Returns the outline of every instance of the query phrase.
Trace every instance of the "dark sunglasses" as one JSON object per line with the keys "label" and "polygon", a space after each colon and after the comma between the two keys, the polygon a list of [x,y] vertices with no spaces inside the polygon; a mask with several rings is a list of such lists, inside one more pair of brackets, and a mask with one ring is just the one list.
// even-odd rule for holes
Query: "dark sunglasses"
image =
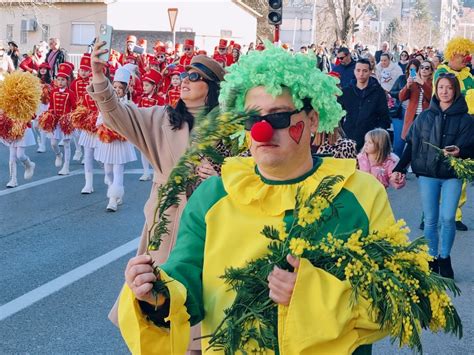
{"label": "dark sunglasses", "polygon": [[185,51],[190,51],[193,49],[189,47],[185,47],[184,50]]}
{"label": "dark sunglasses", "polygon": [[184,72],[180,74],[180,79],[183,80],[186,78],[187,78],[192,82],[196,82],[202,80],[203,80],[203,78],[199,73],[195,72],[190,73],[186,72]]}
{"label": "dark sunglasses", "polygon": [[345,58],[347,56],[345,55],[343,56],[337,56],[336,58],[340,60]]}
{"label": "dark sunglasses", "polygon": [[423,70],[431,70],[432,69],[431,66],[420,66],[420,69]]}
{"label": "dark sunglasses", "polygon": [[295,111],[281,112],[269,114],[262,116],[250,116],[245,122],[245,130],[250,131],[255,123],[259,122],[264,121],[268,122],[274,129],[283,129],[289,127],[291,122],[291,116],[295,114],[299,113],[303,110],[293,110]]}
{"label": "dark sunglasses", "polygon": [[455,74],[451,73],[442,73],[437,77],[442,78],[456,78]]}

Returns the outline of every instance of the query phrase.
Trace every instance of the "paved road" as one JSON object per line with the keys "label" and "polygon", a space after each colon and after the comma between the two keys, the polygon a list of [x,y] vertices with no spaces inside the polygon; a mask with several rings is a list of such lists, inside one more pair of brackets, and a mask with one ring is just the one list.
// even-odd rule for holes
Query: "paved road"
{"label": "paved road", "polygon": [[[0,354],[71,354],[75,353],[126,354],[127,350],[122,342],[118,331],[107,319],[107,312],[114,301],[123,279],[123,270],[127,260],[131,257],[143,224],[142,207],[149,193],[151,182],[138,182],[140,174],[138,161],[127,165],[125,179],[125,204],[115,213],[104,212],[107,201],[103,175],[96,175],[94,194],[80,195],[83,184],[82,166],[76,162],[71,168],[74,173],[66,177],[57,177],[52,151],[42,154],[36,153],[33,147],[26,151],[37,164],[36,175],[27,186],[20,176],[21,188],[4,190],[8,177],[8,150],[0,144],[0,308]],[[453,261],[457,281],[464,294],[455,301],[464,322],[464,338],[460,341],[449,336],[425,334],[423,340],[425,353],[464,354],[474,353],[473,314],[473,278],[471,261],[474,243],[474,231],[458,233],[453,252]],[[410,177],[407,187],[400,191],[390,191],[389,195],[397,218],[404,218],[412,229],[412,236],[416,237],[422,232],[417,229],[420,215],[420,206],[416,180]],[[392,345],[387,339],[375,345],[373,354],[411,353]],[[474,189],[471,185],[468,192],[469,201],[464,210],[466,223],[474,230]],[[23,174],[23,168],[19,166],[19,175]]]}

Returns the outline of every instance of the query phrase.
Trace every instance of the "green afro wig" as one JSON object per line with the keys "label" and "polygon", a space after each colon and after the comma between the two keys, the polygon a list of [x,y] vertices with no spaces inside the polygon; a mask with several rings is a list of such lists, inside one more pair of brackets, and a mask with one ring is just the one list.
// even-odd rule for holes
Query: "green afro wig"
{"label": "green afro wig", "polygon": [[265,51],[252,51],[248,55],[240,57],[238,63],[230,66],[224,80],[221,84],[219,100],[224,110],[232,110],[243,111],[245,107],[245,98],[248,91],[256,86],[264,86],[269,94],[275,97],[281,94],[285,87],[290,90],[296,109],[303,109],[303,99],[310,99],[312,108],[319,114],[319,132],[331,132],[337,127],[344,112],[337,101],[337,96],[342,94],[336,85],[339,80],[320,71],[316,66],[316,57],[309,55],[298,54],[293,55],[267,42]]}

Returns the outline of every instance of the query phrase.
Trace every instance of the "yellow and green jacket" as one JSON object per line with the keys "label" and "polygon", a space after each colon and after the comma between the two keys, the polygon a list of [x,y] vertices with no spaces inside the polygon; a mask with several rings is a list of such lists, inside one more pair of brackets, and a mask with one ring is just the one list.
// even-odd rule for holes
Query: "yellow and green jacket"
{"label": "yellow and green jacket", "polygon": [[[161,266],[161,277],[167,284],[170,295],[165,314],[161,314],[159,321],[151,312],[143,313],[143,307],[134,297],[130,289],[125,285],[122,291],[119,306],[119,323],[122,335],[133,354],[181,354],[186,351],[190,326],[202,322],[202,335],[211,334],[223,319],[225,309],[230,307],[235,297],[221,277],[227,267],[243,267],[250,260],[264,256],[267,252],[268,239],[259,234],[265,225],[279,225],[283,219],[291,219],[297,188],[301,187],[307,192],[315,190],[324,177],[341,174],[345,179],[335,186],[335,203],[338,209],[338,215],[325,225],[325,232],[338,234],[349,233],[360,228],[366,233],[395,222],[384,187],[371,175],[356,170],[355,160],[314,157],[313,169],[300,178],[289,181],[270,181],[261,176],[252,158],[228,158],[222,168],[222,176],[209,178],[194,192],[188,203],[181,219],[177,242],[167,262]],[[364,344],[371,344],[386,335],[368,314],[368,304],[362,298],[357,306],[351,306],[350,300],[351,290],[349,282],[340,280],[302,259],[291,301],[289,307],[279,305],[278,314],[279,353],[283,355],[306,354],[331,354],[370,353],[371,347]],[[207,338],[202,338],[202,351],[207,354],[217,354],[213,349],[207,351]]]}
{"label": "yellow and green jacket", "polygon": [[[458,80],[460,84],[461,93],[465,96],[468,106],[469,114],[474,114],[474,76],[470,72],[470,68],[466,67],[459,71],[454,70],[449,67],[447,63],[444,63],[439,65],[434,75],[433,81],[434,85],[440,74],[445,73],[451,73],[455,75]],[[433,96],[435,93],[435,87],[433,90]]]}

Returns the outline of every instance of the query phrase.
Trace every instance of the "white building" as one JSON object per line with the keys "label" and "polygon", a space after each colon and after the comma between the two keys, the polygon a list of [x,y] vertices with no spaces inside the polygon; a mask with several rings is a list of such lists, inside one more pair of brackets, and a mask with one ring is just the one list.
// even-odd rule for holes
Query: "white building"
{"label": "white building", "polygon": [[170,26],[167,8],[179,8],[174,31],[184,31],[195,32],[195,44],[198,48],[207,50],[209,54],[213,54],[213,50],[221,37],[246,46],[251,42],[255,43],[257,30],[257,17],[263,16],[238,0],[214,0],[200,1],[196,0],[180,1],[169,1],[157,0],[141,1],[120,0],[113,2],[109,2],[107,14],[107,23],[119,30],[164,31],[170,31]]}

